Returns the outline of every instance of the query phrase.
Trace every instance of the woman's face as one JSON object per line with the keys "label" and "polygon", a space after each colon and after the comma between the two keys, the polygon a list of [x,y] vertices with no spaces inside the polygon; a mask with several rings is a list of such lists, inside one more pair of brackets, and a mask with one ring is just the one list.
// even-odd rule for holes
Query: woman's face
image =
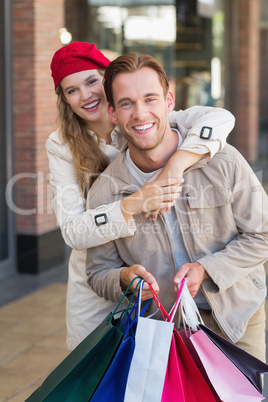
{"label": "woman's face", "polygon": [[60,84],[62,88],[65,100],[71,107],[76,114],[89,123],[98,121],[107,115],[107,102],[102,81],[104,80],[97,70],[86,70],[66,76],[61,82]]}

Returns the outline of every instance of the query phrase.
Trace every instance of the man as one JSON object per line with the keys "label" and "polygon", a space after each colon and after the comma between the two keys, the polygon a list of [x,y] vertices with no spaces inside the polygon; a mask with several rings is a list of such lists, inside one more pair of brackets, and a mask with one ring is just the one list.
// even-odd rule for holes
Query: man
{"label": "man", "polygon": [[[187,285],[198,306],[205,323],[211,328],[260,359],[265,360],[265,319],[264,304],[266,293],[264,263],[268,256],[268,203],[266,194],[253,172],[239,152],[229,145],[207,163],[202,161],[187,170],[181,196],[164,216],[150,222],[141,214],[134,216],[138,230],[133,237],[120,239],[89,250],[87,256],[87,271],[89,284],[100,296],[117,303],[121,299],[123,292],[134,277],[140,276],[153,285],[168,312],[175,300],[175,289],[183,277],[187,277]],[[118,124],[129,145],[95,182],[88,196],[87,208],[93,208],[113,201],[135,191],[158,170],[162,168],[170,157],[180,146],[183,127],[171,127],[168,123],[167,115],[174,108],[174,99],[169,90],[167,77],[158,62],[150,56],[124,55],[112,62],[106,70],[104,84],[109,106],[109,114],[113,124]],[[151,298],[148,282],[144,284],[143,299]]]}

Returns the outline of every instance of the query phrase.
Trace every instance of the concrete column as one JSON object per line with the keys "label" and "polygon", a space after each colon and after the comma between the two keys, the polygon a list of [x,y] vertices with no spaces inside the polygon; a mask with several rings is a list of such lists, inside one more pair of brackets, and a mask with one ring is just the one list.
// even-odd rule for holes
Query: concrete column
{"label": "concrete column", "polygon": [[226,66],[226,108],[233,112],[236,118],[236,126],[230,138],[232,142],[249,162],[253,163],[257,161],[258,155],[259,111],[259,74],[260,67],[259,58],[260,36],[259,24],[260,2],[255,0],[224,0],[226,24],[225,29],[226,39],[225,43],[226,53],[225,68]]}
{"label": "concrete column", "polygon": [[18,251],[18,271],[23,272],[37,272],[63,260],[64,256],[63,242],[51,206],[51,192],[47,178],[49,170],[45,146],[46,139],[50,133],[56,129],[56,99],[50,69],[50,62],[54,53],[61,45],[59,38],[59,29],[64,26],[64,0],[13,0],[13,78],[14,120],[15,168],[14,187],[16,196],[13,205],[15,216]]}

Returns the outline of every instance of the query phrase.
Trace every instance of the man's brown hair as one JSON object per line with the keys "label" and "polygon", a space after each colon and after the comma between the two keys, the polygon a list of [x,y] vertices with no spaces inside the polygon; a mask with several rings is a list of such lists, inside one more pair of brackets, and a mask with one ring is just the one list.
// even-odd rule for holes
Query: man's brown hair
{"label": "man's brown hair", "polygon": [[165,72],[163,68],[159,62],[151,56],[145,54],[141,55],[133,54],[129,54],[120,56],[109,64],[105,71],[104,78],[104,87],[108,103],[114,108],[115,108],[113,97],[112,85],[114,80],[118,74],[127,72],[129,73],[137,71],[145,67],[150,68],[157,72],[162,88],[163,86],[164,96],[168,95],[167,94],[169,89],[169,82]]}

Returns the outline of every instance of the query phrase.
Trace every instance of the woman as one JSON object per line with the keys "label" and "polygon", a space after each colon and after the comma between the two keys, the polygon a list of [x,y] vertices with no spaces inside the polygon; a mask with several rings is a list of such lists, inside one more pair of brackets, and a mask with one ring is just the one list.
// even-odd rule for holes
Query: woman
{"label": "woman", "polygon": [[[179,194],[184,170],[205,156],[210,159],[224,144],[227,136],[234,126],[234,117],[228,112],[222,109],[195,106],[185,111],[172,112],[170,116],[170,125],[175,120],[185,140],[180,150],[175,153],[154,183],[148,182],[137,192],[120,201],[100,207],[96,210],[85,210],[85,197],[90,186],[96,177],[116,156],[121,148],[125,146],[125,141],[118,130],[108,118],[107,103],[102,82],[104,70],[110,62],[94,45],[83,42],[74,42],[56,51],[51,62],[52,75],[58,97],[59,129],[51,134],[47,140],[46,147],[49,160],[51,183],[54,193],[53,206],[64,240],[73,250],[70,257],[66,312],[67,322],[67,347],[72,350],[86,335],[94,329],[115,306],[109,302],[97,296],[87,284],[85,268],[86,249],[102,244],[120,237],[131,236],[135,231],[135,213],[144,212],[156,219],[159,209],[161,214],[172,205]],[[211,126],[213,121],[213,131]]]}

